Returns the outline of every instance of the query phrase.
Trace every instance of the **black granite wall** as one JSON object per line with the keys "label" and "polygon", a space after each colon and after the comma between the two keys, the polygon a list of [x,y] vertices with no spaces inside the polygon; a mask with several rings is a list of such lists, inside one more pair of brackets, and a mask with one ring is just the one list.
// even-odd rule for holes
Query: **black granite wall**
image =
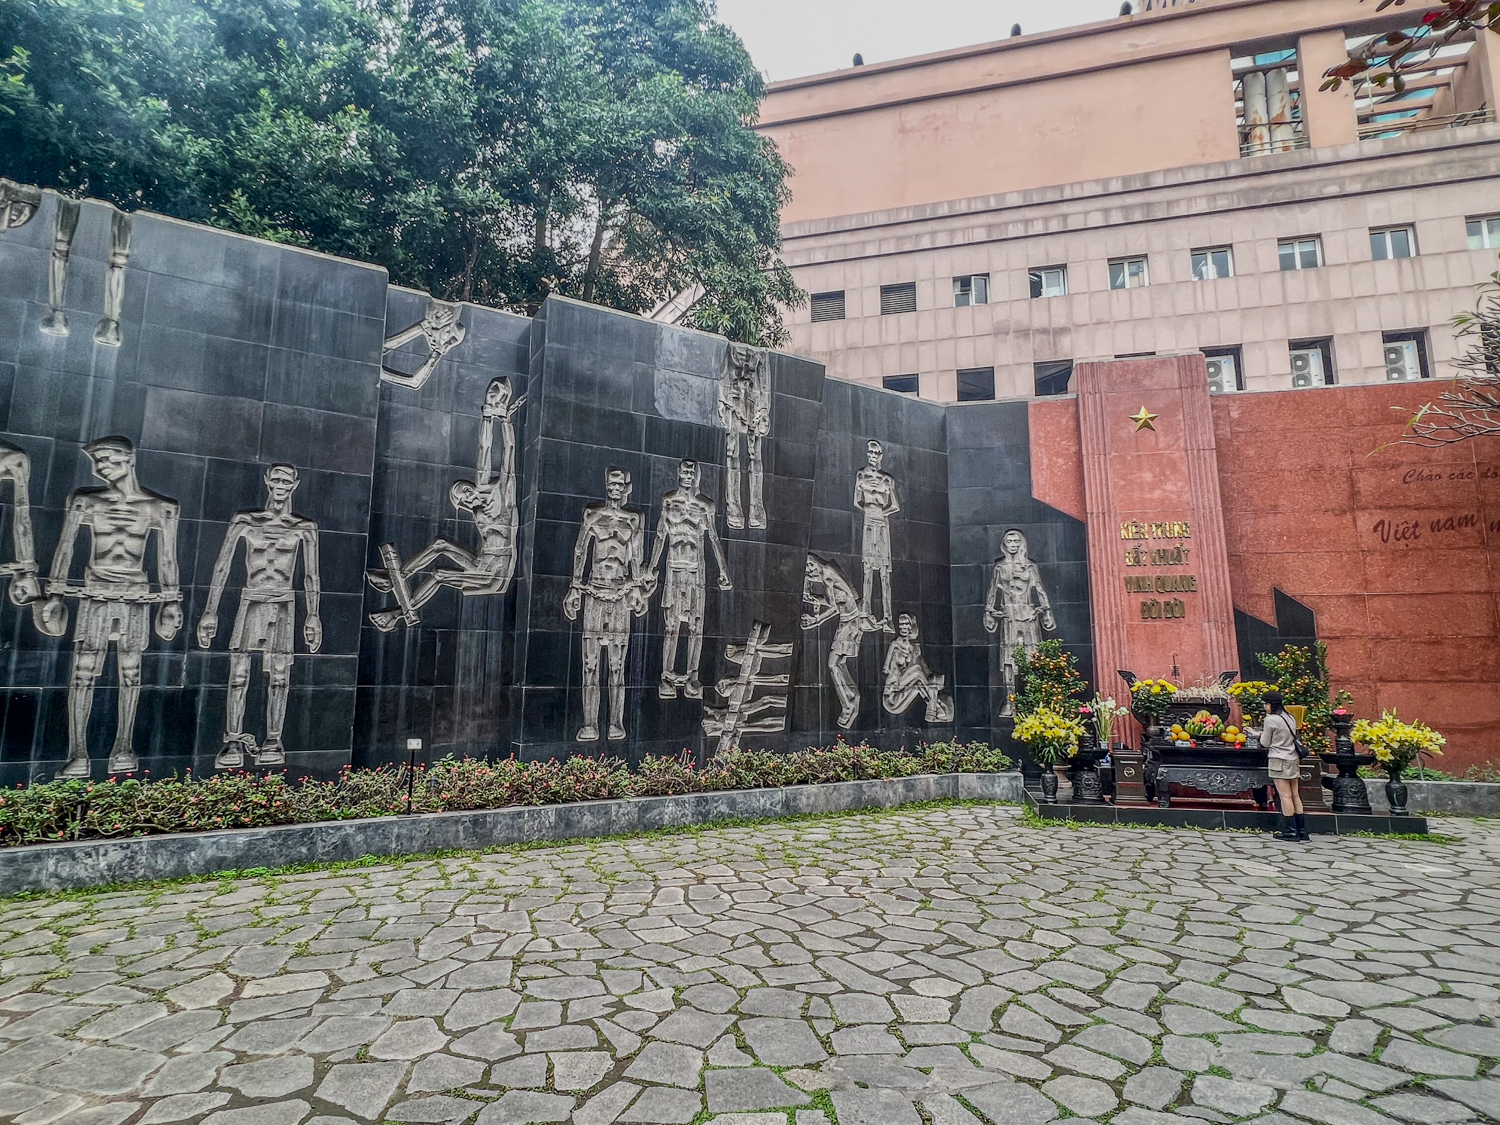
{"label": "black granite wall", "polygon": [[[433,760],[448,755],[484,755],[510,743],[512,663],[516,604],[513,594],[466,596],[444,589],[422,608],[420,624],[384,632],[371,625],[370,615],[395,604],[393,598],[366,585],[361,629],[358,704],[353,746],[356,765],[405,758],[407,738],[423,739],[419,760]],[[507,378],[517,399],[528,394],[530,319],[480,307],[465,306],[460,320],[466,333],[420,389],[381,383],[367,566],[381,567],[380,544],[391,544],[408,560],[439,536],[473,550],[479,537],[472,517],[451,505],[450,490],[455,481],[475,480],[482,407],[491,380]],[[391,335],[421,321],[430,301],[427,295],[392,287],[387,296],[386,319]],[[386,357],[389,368],[408,374],[418,371],[430,350],[420,338]],[[497,426],[490,465],[499,469],[501,436]],[[524,426],[526,406],[516,420]]]}
{"label": "black granite wall", "polygon": [[[221,605],[219,633],[207,650],[196,639],[213,565],[233,514],[265,505],[263,470],[273,462],[291,463],[301,475],[293,510],[318,524],[321,558],[323,639],[319,654],[308,654],[299,634],[285,733],[289,764],[326,771],[348,761],[354,713],[362,579],[374,457],[386,281],[384,271],[146,215],[135,215],[124,286],[119,347],[93,339],[103,312],[112,209],[85,202],[72,243],[65,285],[66,336],[41,331],[49,310],[49,254],[59,199],[49,193],[31,222],[0,235],[0,438],[28,454],[36,556],[44,575],[52,563],[71,491],[99,487],[81,445],[104,435],[122,435],[135,445],[138,484],[180,505],[177,540],[184,625],[170,642],[151,634],[144,661],[134,748],[152,772],[210,768],[221,741],[228,670],[227,646],[244,577],[242,549]],[[67,756],[68,691],[78,600],[68,597],[68,635],[53,640],[36,629],[30,609],[0,602],[1,784],[52,776]],[[112,653],[97,683],[88,730],[96,776],[101,776],[116,727],[117,669]],[[257,666],[251,677],[246,727],[260,731],[266,679]],[[0,559],[12,561],[13,491],[5,482]],[[71,579],[80,581],[90,544],[85,530],[74,554]],[[156,580],[159,550],[153,543],[145,569]],[[305,616],[299,599],[297,633]]]}
{"label": "black granite wall", "polygon": [[1033,498],[1028,406],[1026,401],[963,404],[947,409],[948,491],[952,525],[951,583],[958,692],[958,738],[1009,746],[1010,720],[1002,717],[1006,701],[1001,669],[1002,645],[984,627],[984,611],[995,562],[1001,555],[1003,535],[1013,527],[1023,533],[1054,612],[1057,630],[1043,639],[1061,638],[1066,649],[1077,656],[1081,673],[1093,681],[1093,651],[1085,524]]}
{"label": "black granite wall", "polygon": [[[933,672],[946,678],[949,693],[953,688],[952,619],[949,597],[949,519],[945,408],[908,395],[831,380],[826,385],[820,431],[810,551],[838,563],[857,588],[863,590],[863,517],[854,504],[856,475],[865,468],[869,441],[881,442],[884,470],[895,479],[901,510],[891,521],[893,619],[900,613],[914,613],[919,623],[924,656]],[[899,715],[889,714],[880,703],[883,670],[891,637],[883,631],[865,632],[858,657],[848,662],[863,698],[859,718],[845,736],[892,748],[952,736],[952,725],[928,728],[921,700]],[[835,725],[841,709],[825,668],[836,626],[833,621],[805,634],[796,676],[795,727],[812,742],[827,744],[843,732]],[[878,593],[871,606],[880,613]]]}
{"label": "black granite wall", "polygon": [[[574,302],[551,300],[532,328],[531,404],[526,419],[525,479],[535,482],[522,508],[522,565],[518,583],[516,749],[528,757],[605,752],[630,757],[704,749],[703,705],[723,704],[708,685],[738,671],[723,659],[725,645],[744,641],[757,619],[771,624],[773,644],[796,641],[812,505],[818,418],[824,380],[821,366],[788,356],[771,356],[772,432],[765,446],[766,529],[730,529],[724,520],[725,434],[718,424],[717,400],[727,344],[721,339]],[[709,558],[702,671],[705,700],[659,699],[664,628],[659,594],[643,617],[633,619],[627,662],[626,743],[610,743],[601,721],[601,741],[581,744],[583,615],[571,622],[563,612],[584,510],[604,500],[605,472],[615,466],[631,473],[633,491],[626,505],[644,519],[644,554],[649,562],[664,495],[678,486],[678,467],[684,457],[700,463],[700,492],[714,499],[733,591],[718,590],[716,564]],[[784,749],[791,735],[758,737],[755,744]],[[766,672],[791,671],[790,659],[766,665]]]}
{"label": "black granite wall", "polygon": [[[1091,664],[1083,525],[1032,500],[1025,402],[947,406],[826,379],[818,363],[771,353],[772,424],[765,448],[766,528],[729,528],[725,516],[725,437],[717,407],[727,344],[721,339],[566,300],[550,299],[535,320],[463,305],[463,336],[418,388],[402,384],[430,355],[422,336],[388,352],[387,338],[424,320],[431,298],[389,286],[383,270],[145,215],[134,216],[118,347],[93,339],[105,302],[112,209],[85,202],[71,248],[64,306],[68,335],[43,332],[57,197],[47,194],[33,220],[0,233],[0,438],[28,455],[37,562],[46,577],[73,489],[98,488],[83,443],[115,433],[134,443],[139,484],[178,504],[183,626],[173,639],[149,638],[133,746],[152,773],[212,769],[223,740],[232,633],[246,577],[244,547],[237,551],[210,645],[197,641],[214,563],[234,515],[266,506],[265,468],[285,461],[301,475],[292,510],[317,525],[323,640],[311,653],[299,564],[285,745],[290,768],[318,772],[405,759],[408,739],[422,739],[421,756],[610,754],[630,758],[712,750],[703,709],[724,704],[713,685],[738,673],[725,654],[762,620],[794,653],[761,669],[791,675],[787,730],[747,737],[746,744],[782,750],[847,738],[892,747],[951,736],[1004,742],[995,642],[980,624],[988,574],[1006,528],[1025,530],[1067,643]],[[624,741],[581,743],[583,623],[563,613],[585,508],[604,499],[607,469],[628,469],[646,557],[683,457],[700,463],[700,491],[713,500],[733,590],[723,591],[709,561],[701,673],[705,698],[660,698],[664,627],[660,590],[630,627]],[[916,615],[924,659],[956,701],[956,722],[928,724],[920,699],[898,715],[882,707],[883,669],[893,636],[872,628],[848,663],[862,699],[853,728],[842,730],[827,663],[836,623],[803,629],[805,571],[809,552],[837,562],[860,588],[863,519],[853,499],[869,440],[879,440],[902,507],[892,522],[892,615]],[[519,528],[514,582],[506,592],[471,594],[444,587],[410,620],[376,628],[395,597],[378,586],[384,543],[407,561],[440,537],[467,552],[479,549],[477,521],[449,497],[455,482],[474,480],[485,390],[498,378],[526,403],[516,414]],[[31,606],[0,602],[0,785],[54,776],[65,760],[77,597],[68,597],[69,633],[52,640],[37,627]],[[88,733],[93,775],[103,777],[116,722],[118,672],[112,652],[97,684]],[[263,738],[267,679],[256,656],[248,692],[245,731]],[[13,484],[0,478],[0,564],[12,559]],[[70,577],[80,582],[90,538],[82,532]],[[157,584],[159,548],[151,546],[145,568]]]}

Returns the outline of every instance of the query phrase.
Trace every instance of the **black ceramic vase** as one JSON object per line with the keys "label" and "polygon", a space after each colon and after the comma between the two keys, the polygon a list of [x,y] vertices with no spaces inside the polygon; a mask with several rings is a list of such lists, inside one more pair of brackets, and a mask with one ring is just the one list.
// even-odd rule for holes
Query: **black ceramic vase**
{"label": "black ceramic vase", "polygon": [[1056,803],[1059,783],[1055,769],[1051,764],[1043,765],[1040,779],[1042,799],[1046,803]]}
{"label": "black ceramic vase", "polygon": [[1392,815],[1401,816],[1409,815],[1408,803],[1409,795],[1408,787],[1401,778],[1402,766],[1393,763],[1385,766],[1388,777],[1385,787],[1385,792]]}

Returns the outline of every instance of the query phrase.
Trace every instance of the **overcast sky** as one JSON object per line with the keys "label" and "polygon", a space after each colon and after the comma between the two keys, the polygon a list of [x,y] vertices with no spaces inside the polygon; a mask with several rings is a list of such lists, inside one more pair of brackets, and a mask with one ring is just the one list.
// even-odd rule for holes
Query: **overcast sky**
{"label": "overcast sky", "polygon": [[850,66],[855,52],[861,53],[867,64],[994,40],[1008,36],[1012,26],[1019,22],[1028,33],[1116,17],[1121,0],[718,0],[719,17],[735,29],[745,42],[758,68],[774,80],[799,77]]}

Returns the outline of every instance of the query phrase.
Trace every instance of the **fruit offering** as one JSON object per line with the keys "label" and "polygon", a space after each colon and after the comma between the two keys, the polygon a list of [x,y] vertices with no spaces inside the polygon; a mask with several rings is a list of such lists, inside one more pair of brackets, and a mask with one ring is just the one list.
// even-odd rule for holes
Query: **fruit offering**
{"label": "fruit offering", "polygon": [[1222,739],[1226,744],[1233,746],[1245,746],[1247,739],[1246,735],[1236,726],[1231,725],[1225,728]]}
{"label": "fruit offering", "polygon": [[1220,739],[1226,732],[1223,722],[1218,717],[1205,710],[1199,710],[1185,725],[1185,730],[1190,737],[1196,739]]}

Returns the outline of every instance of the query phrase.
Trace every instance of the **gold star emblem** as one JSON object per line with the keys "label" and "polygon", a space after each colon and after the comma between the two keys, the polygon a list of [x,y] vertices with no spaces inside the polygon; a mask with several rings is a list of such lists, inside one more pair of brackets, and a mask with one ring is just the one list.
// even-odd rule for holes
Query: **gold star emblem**
{"label": "gold star emblem", "polygon": [[1149,430],[1155,430],[1154,422],[1159,418],[1159,414],[1150,413],[1143,405],[1138,414],[1131,416],[1131,420],[1136,423],[1136,431]]}

